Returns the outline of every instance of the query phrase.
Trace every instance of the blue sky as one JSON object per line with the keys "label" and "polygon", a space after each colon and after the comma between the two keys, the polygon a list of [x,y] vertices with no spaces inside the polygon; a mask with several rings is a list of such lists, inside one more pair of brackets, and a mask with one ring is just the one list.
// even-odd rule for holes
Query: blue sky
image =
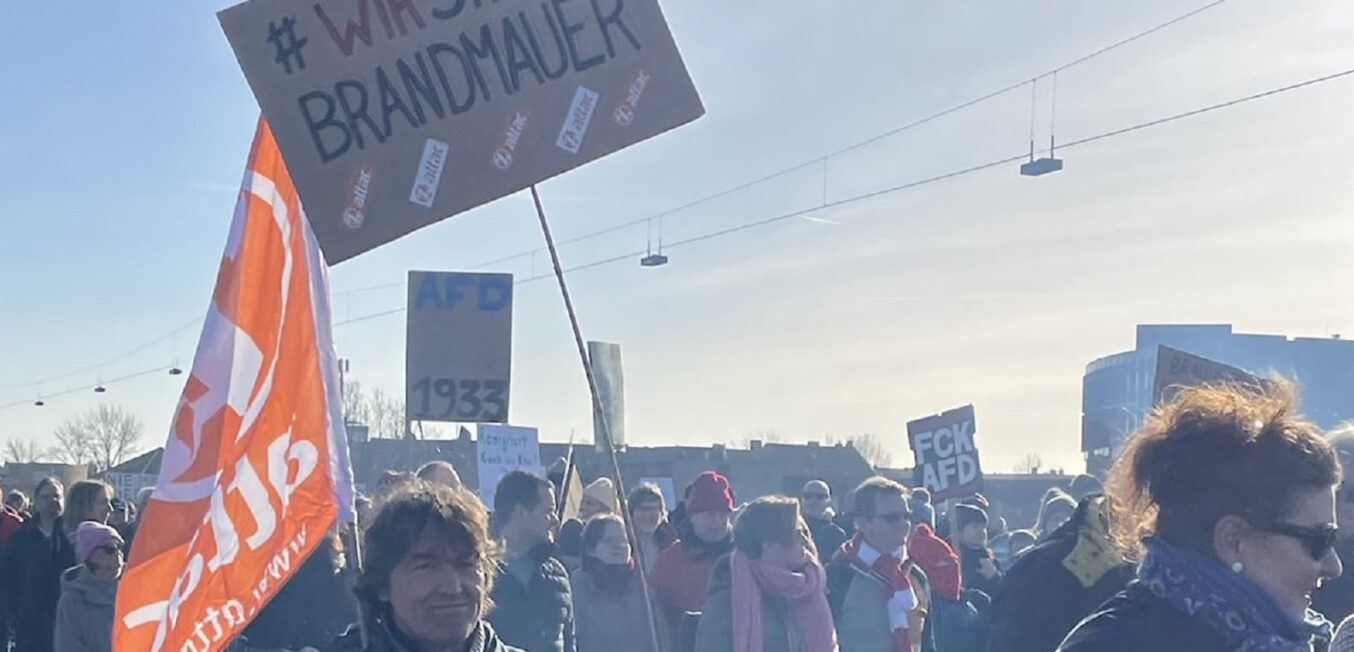
{"label": "blue sky", "polygon": [[[623,344],[632,443],[706,444],[770,431],[791,442],[873,432],[906,464],[906,420],[969,402],[977,404],[978,440],[987,469],[1010,468],[1031,451],[1052,464],[1076,468],[1081,376],[1086,361],[1132,347],[1133,325],[1144,322],[1231,322],[1241,330],[1312,336],[1351,331],[1350,168],[1354,79],[1345,79],[1065,151],[1066,171],[1039,179],[1021,178],[1010,165],[674,249],[668,267],[642,270],[633,260],[579,272],[570,278],[587,337]],[[115,4],[22,3],[6,8],[13,28],[0,46],[0,198],[0,405],[190,359],[196,328],[94,371],[38,385],[27,384],[115,357],[204,314],[258,109],[213,14],[228,3],[158,1]],[[688,0],[663,6],[709,113],[698,122],[542,184],[542,195],[560,239],[654,214],[831,151],[1063,63],[1198,6],[1167,0],[804,3]],[[1334,0],[1232,1],[1059,75],[1056,134],[1067,141],[1354,66],[1353,15]],[[1027,147],[1030,95],[1025,88],[828,161],[829,201],[1021,153]],[[336,321],[400,307],[404,289],[352,290],[402,281],[408,268],[458,270],[541,245],[529,200],[521,194],[469,212],[336,267],[332,272]],[[586,390],[557,291],[549,280],[519,286],[515,311],[513,420],[557,440],[591,429]],[[814,167],[665,218],[663,233],[672,242],[811,205],[822,198],[822,168]],[[336,345],[363,384],[397,392],[402,385],[405,322],[399,313],[335,328]],[[111,385],[103,400],[123,404],[146,420],[145,448],[163,442],[182,381],[158,373]],[[50,441],[59,422],[98,403],[88,391],[0,410],[0,437]],[[566,266],[645,248],[643,225],[563,248]],[[547,271],[540,254],[493,266],[522,278]],[[1050,88],[1039,85],[1038,138],[1046,141]]]}

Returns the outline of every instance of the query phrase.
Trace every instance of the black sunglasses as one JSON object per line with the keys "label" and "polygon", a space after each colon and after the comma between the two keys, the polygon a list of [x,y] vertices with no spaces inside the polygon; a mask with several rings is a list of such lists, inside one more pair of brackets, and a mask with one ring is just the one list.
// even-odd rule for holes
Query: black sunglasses
{"label": "black sunglasses", "polygon": [[1304,545],[1314,560],[1321,560],[1334,548],[1337,539],[1338,529],[1335,525],[1325,524],[1313,527],[1298,526],[1293,524],[1278,522],[1270,525],[1267,530],[1273,533],[1291,537],[1296,539]]}
{"label": "black sunglasses", "polygon": [[106,544],[95,549],[110,555],[115,555],[123,551],[123,547],[121,545],[113,544]]}
{"label": "black sunglasses", "polygon": [[827,500],[831,497],[827,494],[823,493],[807,492],[802,495],[803,499],[808,500]]}

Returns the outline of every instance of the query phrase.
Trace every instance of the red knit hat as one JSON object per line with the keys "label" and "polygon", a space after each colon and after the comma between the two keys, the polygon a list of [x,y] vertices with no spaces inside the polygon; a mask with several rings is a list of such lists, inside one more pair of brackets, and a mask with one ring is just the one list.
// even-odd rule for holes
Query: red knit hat
{"label": "red knit hat", "polygon": [[908,556],[920,566],[930,582],[933,593],[955,601],[959,599],[962,587],[961,565],[959,557],[952,547],[935,533],[927,523],[918,523],[908,538],[907,549]]}
{"label": "red knit hat", "polygon": [[715,511],[732,512],[734,507],[734,500],[728,479],[715,471],[708,471],[699,475],[688,489],[687,510],[690,514]]}

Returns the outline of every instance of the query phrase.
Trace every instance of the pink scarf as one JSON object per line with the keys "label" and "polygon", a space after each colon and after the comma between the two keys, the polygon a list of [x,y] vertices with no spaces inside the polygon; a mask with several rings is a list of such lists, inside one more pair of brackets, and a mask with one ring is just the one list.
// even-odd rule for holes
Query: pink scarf
{"label": "pink scarf", "polygon": [[731,556],[733,628],[733,652],[763,652],[763,594],[769,595],[786,601],[789,607],[789,616],[801,645],[802,652],[838,652],[834,623],[826,595],[825,571],[816,558],[810,556],[808,565],[801,571],[791,571],[774,567],[737,549]]}

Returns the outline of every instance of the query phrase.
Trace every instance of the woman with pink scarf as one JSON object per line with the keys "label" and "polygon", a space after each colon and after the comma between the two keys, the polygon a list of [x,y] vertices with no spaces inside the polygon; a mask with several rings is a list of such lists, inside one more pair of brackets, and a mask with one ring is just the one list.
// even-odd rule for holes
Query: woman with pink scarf
{"label": "woman with pink scarf", "polygon": [[711,577],[708,602],[698,627],[695,647],[702,652],[837,652],[838,648],[833,620],[826,594],[826,574],[817,558],[807,526],[801,516],[797,500],[785,497],[762,497],[746,505],[733,525],[734,552],[718,561]]}

